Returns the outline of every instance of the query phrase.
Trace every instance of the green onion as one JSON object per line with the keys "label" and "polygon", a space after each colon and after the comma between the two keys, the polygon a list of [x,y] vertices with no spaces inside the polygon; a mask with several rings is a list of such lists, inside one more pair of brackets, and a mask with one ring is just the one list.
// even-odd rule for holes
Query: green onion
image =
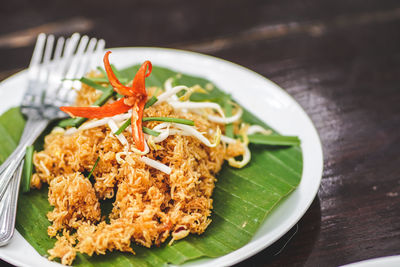
{"label": "green onion", "polygon": [[[168,122],[177,123],[194,126],[194,121],[180,118],[162,117],[144,117],[142,121],[144,122],[149,121],[157,121]],[[113,134],[117,135],[122,133],[131,123],[131,119],[129,119]]]}
{"label": "green onion", "polygon": [[92,80],[85,77],[83,77],[79,80],[83,83],[97,90],[103,91],[104,93],[107,89],[111,88],[112,90],[111,86],[107,87],[105,87],[97,83]]}
{"label": "green onion", "polygon": [[301,142],[300,143],[300,139],[296,136],[289,136],[269,135],[256,134],[252,135],[248,135],[249,141],[250,143],[257,144],[267,145],[284,146],[299,146]]}
{"label": "green onion", "polygon": [[113,88],[111,87],[107,87],[107,90],[103,92],[103,94],[92,104],[96,106],[101,106],[103,105],[113,96],[114,92]]}
{"label": "green onion", "polygon": [[91,77],[90,80],[94,81],[92,82],[101,83],[109,83],[108,79],[104,77]]}
{"label": "green onion", "polygon": [[[69,127],[78,127],[84,122],[87,120],[86,118],[78,117],[74,118],[71,118],[65,119],[59,122],[58,125],[59,126],[64,128]],[[100,97],[100,98],[95,101],[93,105],[97,106],[101,106],[105,104],[108,100],[109,99],[113,96],[114,92],[113,88],[109,87],[105,88],[107,89]]]}
{"label": "green onion", "polygon": [[[117,135],[121,134],[131,123],[131,119],[129,119],[113,134]],[[161,133],[143,126],[142,128],[143,132],[148,134],[150,135],[157,136]]]}
{"label": "green onion", "polygon": [[[101,83],[109,83],[109,82],[108,78],[102,77],[93,77],[89,79],[93,80],[94,82]],[[123,84],[127,83],[129,80],[126,78],[120,78],[119,82],[120,81]]]}
{"label": "green onion", "polygon": [[[91,82],[100,83],[109,83],[107,79],[102,77],[84,77],[87,79],[93,81]],[[81,81],[81,78],[73,78],[67,79],[69,78],[65,78],[60,81],[68,81],[66,80],[73,81]]]}
{"label": "green onion", "polygon": [[23,177],[21,183],[21,188],[23,193],[29,192],[30,190],[30,184],[32,175],[33,165],[33,159],[34,147],[32,146],[28,146],[26,149],[25,159],[23,169]]}
{"label": "green onion", "polygon": [[63,128],[70,127],[77,127],[79,126],[86,121],[86,118],[81,117],[78,117],[74,118],[68,118],[63,120],[58,123],[58,126]]}
{"label": "green onion", "polygon": [[[99,83],[108,83],[109,85],[109,81],[107,77],[84,77],[87,79],[91,80],[92,82]],[[79,81],[82,79],[80,78],[73,78],[69,79],[65,78],[61,80],[64,81],[68,80],[73,81]],[[126,78],[120,78],[119,82],[120,81],[123,85],[124,84],[128,82],[128,79]]]}
{"label": "green onion", "polygon": [[131,123],[131,118],[130,118],[126,121],[125,121],[123,125],[115,132],[113,133],[116,135],[118,135],[122,133]]}
{"label": "green onion", "polygon": [[156,131],[153,130],[143,126],[142,128],[144,133],[154,136],[156,136],[156,137],[160,135],[160,132]]}
{"label": "green onion", "polygon": [[153,96],[146,102],[144,109],[145,107],[145,109],[151,106],[158,101],[157,97]]}
{"label": "green onion", "polygon": [[194,121],[180,118],[166,117],[144,117],[143,120],[143,122],[150,121],[158,121],[167,122],[183,124],[187,125],[194,126]]}
{"label": "green onion", "polygon": [[96,160],[95,164],[94,165],[87,178],[88,178],[89,180],[92,175],[94,171],[94,170],[98,164],[98,163],[100,159],[100,158],[99,156]]}

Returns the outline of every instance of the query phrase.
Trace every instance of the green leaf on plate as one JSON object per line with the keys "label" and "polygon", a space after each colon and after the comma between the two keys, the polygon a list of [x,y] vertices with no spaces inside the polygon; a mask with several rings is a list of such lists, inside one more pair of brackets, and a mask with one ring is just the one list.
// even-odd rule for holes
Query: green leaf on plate
{"label": "green leaf on plate", "polygon": [[31,145],[26,148],[25,158],[24,163],[23,170],[23,174],[21,178],[21,182],[20,189],[21,187],[23,193],[29,192],[30,190],[30,185],[33,169],[33,161],[34,147]]}
{"label": "green leaf on plate", "polygon": [[[240,248],[249,242],[259,227],[273,208],[298,186],[301,178],[302,168],[302,155],[300,147],[276,147],[272,148],[261,145],[251,145],[252,159],[248,165],[241,169],[234,169],[225,164],[219,175],[213,195],[213,203],[212,222],[203,235],[192,235],[169,246],[165,244],[161,246],[148,249],[137,245],[132,246],[136,254],[116,252],[109,252],[105,255],[97,255],[90,257],[78,253],[74,266],[162,266],[169,263],[178,264],[204,257],[219,257]],[[16,227],[22,236],[42,255],[47,255],[47,250],[53,247],[56,239],[47,236],[47,228],[50,224],[45,215],[52,209],[47,200],[47,187],[45,186],[40,190],[32,190],[27,194],[20,194],[17,215]],[[24,120],[17,108],[8,111],[0,117],[0,162],[4,161],[16,146],[24,125]],[[147,86],[156,86],[161,87],[166,79],[178,75],[174,71],[154,66],[151,76],[146,79]],[[202,78],[185,75],[179,75],[179,83],[191,86],[198,84],[203,87],[210,82]],[[208,95],[194,94],[198,101],[202,101],[202,97],[213,98],[216,103],[226,98],[226,94],[215,87]],[[246,122],[270,128],[249,112],[244,111],[243,118]],[[139,66],[134,66],[120,71],[121,78],[132,79]]]}
{"label": "green leaf on plate", "polygon": [[20,138],[22,134],[25,124],[25,120],[22,115],[19,108],[11,108],[0,116],[0,163],[6,160],[7,156],[11,154],[18,144]]}

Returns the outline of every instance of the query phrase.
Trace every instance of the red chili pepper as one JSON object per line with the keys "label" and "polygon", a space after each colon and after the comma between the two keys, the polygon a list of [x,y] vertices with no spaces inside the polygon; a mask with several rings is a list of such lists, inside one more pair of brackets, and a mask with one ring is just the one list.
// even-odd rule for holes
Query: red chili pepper
{"label": "red chili pepper", "polygon": [[[135,120],[133,109],[132,110],[132,115],[131,122],[132,132],[135,143],[137,147],[140,151],[144,151],[145,147],[144,144],[144,134],[142,128],[142,122],[144,107],[147,101],[147,96],[138,102],[137,107],[138,107],[137,116],[137,120]],[[135,130],[135,125],[137,130],[136,132]]]}
{"label": "red chili pepper", "polygon": [[[132,88],[134,89],[134,92],[139,94],[146,95],[147,97],[147,93],[145,89],[145,78],[149,76],[152,70],[152,65],[150,61],[145,61],[141,66],[136,74],[132,84]],[[146,73],[147,68],[148,68],[148,72]]]}
{"label": "red chili pepper", "polygon": [[107,75],[110,83],[113,87],[116,92],[125,96],[133,96],[132,88],[124,86],[119,82],[114,73],[109,62],[109,61],[108,57],[111,52],[112,51],[107,51],[103,59],[104,64]]}
{"label": "red chili pepper", "polygon": [[100,107],[70,107],[66,106],[60,107],[60,109],[68,114],[72,117],[82,117],[91,119],[96,118],[100,118],[109,117],[126,112],[132,107],[124,103],[124,98],[122,98],[117,101]]}
{"label": "red chili pepper", "polygon": [[108,78],[115,91],[125,96],[124,97],[115,102],[99,107],[61,107],[60,109],[72,116],[76,116],[88,118],[100,118],[113,116],[122,113],[126,112],[130,109],[132,109],[132,116],[131,123],[133,138],[137,148],[141,151],[144,151],[145,145],[144,134],[142,130],[142,121],[144,109],[147,99],[147,93],[145,89],[145,78],[151,74],[152,69],[152,65],[150,61],[145,61],[140,67],[133,80],[132,87],[125,86],[120,83],[113,72],[108,59],[108,55],[112,52],[108,51],[105,55],[103,59]]}

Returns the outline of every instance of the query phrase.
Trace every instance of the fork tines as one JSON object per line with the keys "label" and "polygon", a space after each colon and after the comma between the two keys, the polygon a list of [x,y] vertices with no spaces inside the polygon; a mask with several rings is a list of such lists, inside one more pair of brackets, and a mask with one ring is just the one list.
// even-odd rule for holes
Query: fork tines
{"label": "fork tines", "polygon": [[101,39],[91,38],[85,35],[81,37],[79,33],[75,33],[69,38],[59,37],[55,43],[55,35],[46,35],[42,33],[38,35],[28,72],[28,88],[24,96],[22,104],[23,107],[36,108],[40,109],[43,107],[58,107],[66,104],[71,103],[74,92],[71,88],[80,86],[80,82],[72,79],[82,77],[88,70],[92,69],[101,57],[105,45],[105,41]]}

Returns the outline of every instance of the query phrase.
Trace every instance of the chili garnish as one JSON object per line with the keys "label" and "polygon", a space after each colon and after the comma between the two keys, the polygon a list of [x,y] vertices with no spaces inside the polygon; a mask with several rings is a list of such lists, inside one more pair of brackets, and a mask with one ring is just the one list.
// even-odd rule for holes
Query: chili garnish
{"label": "chili garnish", "polygon": [[131,123],[133,139],[137,147],[140,151],[144,151],[145,146],[144,141],[144,134],[142,128],[142,122],[144,107],[147,100],[147,93],[145,87],[145,78],[149,76],[152,70],[152,65],[150,61],[145,61],[140,67],[133,80],[131,87],[125,86],[117,79],[110,65],[108,57],[111,51],[107,51],[103,60],[106,72],[110,83],[115,91],[124,96],[117,101],[105,105],[100,107],[68,107],[64,106],[59,108],[68,114],[72,117],[82,117],[91,119],[108,117],[127,112],[130,108],[132,111],[132,116]]}

